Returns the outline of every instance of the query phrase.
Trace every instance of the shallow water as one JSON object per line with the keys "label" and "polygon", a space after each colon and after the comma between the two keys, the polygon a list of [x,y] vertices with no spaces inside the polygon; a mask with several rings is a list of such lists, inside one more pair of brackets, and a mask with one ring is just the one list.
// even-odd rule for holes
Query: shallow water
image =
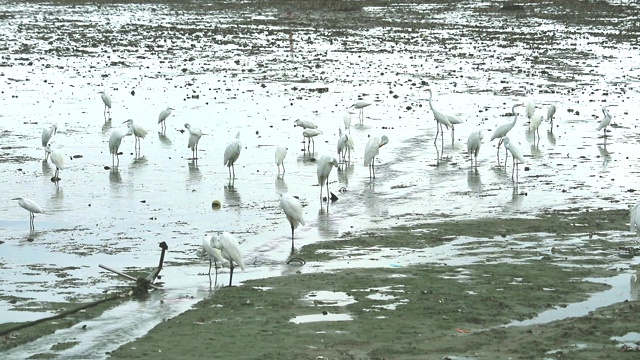
{"label": "shallow water", "polygon": [[[639,110],[637,48],[617,37],[606,14],[599,25],[580,26],[548,16],[523,16],[492,11],[489,4],[472,2],[453,7],[447,3],[364,8],[358,19],[364,25],[335,31],[314,29],[308,22],[348,15],[320,12],[300,12],[287,21],[272,8],[257,14],[248,9],[204,9],[189,5],[85,5],[72,7],[41,4],[0,3],[0,31],[8,36],[0,43],[10,55],[2,56],[0,75],[5,84],[0,95],[0,159],[6,200],[0,210],[0,228],[4,234],[0,255],[1,296],[14,296],[41,301],[60,301],[105,292],[124,281],[96,266],[101,263],[120,270],[156,267],[160,240],[168,243],[164,298],[194,297],[159,313],[149,304],[152,317],[131,327],[134,334],[143,334],[163,317],[183,311],[200,298],[208,296],[207,265],[190,266],[204,235],[227,230],[242,239],[247,271],[233,274],[236,285],[246,279],[291,273],[298,267],[284,265],[290,248],[289,226],[278,205],[278,194],[287,191],[302,198],[307,225],[296,230],[296,247],[340,236],[343,232],[449,218],[533,216],[542,210],[572,208],[623,208],[635,203],[637,128]],[[497,125],[510,121],[511,104],[534,100],[543,116],[551,102],[558,108],[553,129],[544,121],[537,144],[527,126],[523,108],[518,108],[518,123],[508,135],[527,158],[516,183],[511,177],[511,162],[497,166],[495,142],[488,141]],[[360,97],[373,104],[365,109],[363,125],[350,128],[355,144],[352,164],[331,173],[329,189],[341,199],[329,205],[320,203],[314,159],[325,153],[336,154],[337,133],[347,108]],[[119,167],[113,170],[107,144],[111,131],[130,117],[149,131],[138,158],[133,154],[133,136],[123,139]],[[56,167],[43,160],[40,133],[53,122],[59,126],[51,144],[67,155],[59,186],[50,181]],[[466,123],[456,126],[454,145],[448,132],[434,145],[435,123],[427,102],[426,86],[433,88],[436,109],[461,117]],[[376,180],[370,180],[362,159],[368,136],[389,136],[376,161]],[[224,148],[240,130],[243,147],[232,183],[222,163]],[[316,138],[314,154],[303,153],[301,129],[293,126],[295,119],[313,120],[324,133]],[[35,215],[35,234],[29,234],[28,213],[8,199],[25,195],[40,204],[48,213]],[[477,169],[470,168],[465,139],[477,127],[485,133]],[[186,122],[203,130],[198,161],[191,161],[183,126]],[[3,321],[31,320],[48,314],[11,311],[13,306],[1,300],[0,317]],[[596,130],[603,105],[612,105],[613,120],[605,141]],[[278,180],[273,151],[278,143],[288,147],[285,178]],[[168,119],[166,136],[158,134],[157,114],[168,105],[176,109]],[[105,123],[99,91],[104,89],[113,99],[112,120]],[[131,338],[128,334],[81,353],[102,354]],[[121,307],[95,321],[108,322],[109,316],[127,314],[133,309]],[[424,27],[407,32],[406,23],[423,22]],[[381,266],[399,263],[394,253]],[[211,201],[220,200],[223,208],[213,211]],[[220,284],[228,280],[226,271],[220,275]],[[392,19],[397,27],[382,26]]]}

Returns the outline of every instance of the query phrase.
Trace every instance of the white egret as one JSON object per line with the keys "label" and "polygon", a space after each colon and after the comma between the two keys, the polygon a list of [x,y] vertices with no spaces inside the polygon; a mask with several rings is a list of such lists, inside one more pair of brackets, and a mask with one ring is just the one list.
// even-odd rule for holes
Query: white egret
{"label": "white egret", "polygon": [[345,127],[345,131],[348,131],[350,134],[351,118],[351,112],[347,111],[343,116],[343,122]]}
{"label": "white egret", "polygon": [[286,193],[280,194],[280,208],[282,208],[291,226],[291,237],[292,243],[291,252],[294,253],[294,232],[296,228],[300,225],[306,225],[303,217],[302,206],[299,200],[295,197]]}
{"label": "white egret", "polygon": [[[133,135],[133,129],[128,128],[126,129],[114,129],[111,134],[109,140],[109,149],[112,156],[112,166],[119,166],[119,158],[118,151],[121,144],[122,139],[126,136]],[[117,158],[117,164],[115,163]]]}
{"label": "white egret", "polygon": [[185,123],[184,127],[188,130],[190,135],[188,141],[188,148],[192,150],[192,160],[196,160],[198,159],[197,154],[198,147],[198,143],[202,135],[202,131],[198,128],[193,128],[189,123]]}
{"label": "white egret", "polygon": [[235,169],[234,165],[238,158],[242,150],[241,143],[239,138],[240,134],[239,130],[234,140],[228,144],[225,150],[224,155],[224,165],[228,167],[229,171],[230,178],[235,179]]}
{"label": "white egret", "polygon": [[636,233],[636,236],[640,237],[640,202],[639,202],[631,209],[630,214],[630,231]]}
{"label": "white egret", "polygon": [[536,107],[535,108],[535,104],[532,99],[531,101],[528,102],[526,106],[526,115],[528,119],[529,124],[530,123],[535,113]]}
{"label": "white egret", "polygon": [[110,120],[112,102],[111,101],[110,97],[106,93],[105,91],[100,91],[101,97],[105,107],[104,108],[103,115],[105,115],[105,122],[107,119],[106,114],[109,113],[109,118]]}
{"label": "white egret", "polygon": [[[52,124],[50,128],[47,128],[43,129],[41,137],[42,142],[42,146],[45,147],[48,145],[51,138],[57,131],[57,126],[56,124]],[[44,160],[46,161],[49,155],[49,154],[45,149],[45,158]]]}
{"label": "white egret", "polygon": [[231,234],[227,232],[223,232],[221,235],[217,236],[216,235],[212,236],[211,241],[213,247],[221,251],[223,257],[229,261],[230,265],[230,277],[229,286],[233,285],[232,284],[232,280],[234,267],[235,262],[244,272],[245,266],[239,244],[236,238]]}
{"label": "white egret", "polygon": [[278,177],[280,174],[280,166],[282,166],[282,176],[284,176],[285,172],[284,162],[283,162],[286,157],[287,153],[287,148],[283,146],[278,145],[275,150],[275,162],[278,168]]}
{"label": "white egret", "polygon": [[323,133],[322,131],[315,129],[307,129],[303,131],[303,134],[304,138],[308,139],[309,143],[307,147],[308,152],[312,142],[313,142],[313,149],[315,152],[315,143],[313,139],[315,137]]}
{"label": "white egret", "polygon": [[374,137],[369,139],[365,147],[364,165],[368,166],[369,170],[370,178],[375,178],[375,170],[374,165],[375,157],[378,156],[380,148],[388,143],[389,140],[387,136],[384,135],[380,138]]}
{"label": "white egret", "polygon": [[334,165],[335,167],[339,167],[338,161],[334,158],[328,155],[322,155],[318,161],[317,173],[318,179],[318,183],[320,186],[321,191],[320,192],[320,198],[322,202],[322,196],[323,188],[326,183],[327,193],[327,197],[330,197],[329,186],[328,188],[329,182],[328,178]]}
{"label": "white egret", "polygon": [[361,100],[359,101],[358,101],[349,107],[350,108],[354,108],[358,110],[359,110],[359,122],[361,126],[363,123],[364,116],[363,113],[363,109],[366,107],[371,105],[371,103]]}
{"label": "white egret", "polygon": [[515,125],[517,120],[517,114],[514,108],[525,105],[522,103],[517,103],[512,106],[512,112],[515,118],[511,122],[500,125],[494,132],[490,140],[491,142],[495,139],[500,139],[497,148],[497,155],[499,159],[499,150],[504,140],[504,138],[508,133]]}
{"label": "white egret", "polygon": [[473,166],[473,160],[475,156],[475,166],[477,167],[478,154],[480,149],[481,141],[483,138],[483,131],[479,129],[472,132],[469,136],[467,142],[467,150],[469,154]]}
{"label": "white egret", "polygon": [[135,138],[134,149],[137,154],[140,150],[140,138],[144,139],[147,134],[147,132],[143,127],[139,125],[134,123],[133,119],[129,119],[122,124],[127,123],[128,128],[130,128],[133,130],[133,134]]}
{"label": "white egret", "polygon": [[432,90],[428,88],[425,90],[430,94],[428,99],[430,107],[437,125],[437,130],[435,139],[434,144],[437,140],[438,134],[442,133],[443,138],[443,132],[442,125],[446,126],[448,130],[452,125],[450,121],[448,116],[438,111],[433,107],[432,102]]}
{"label": "white egret", "polygon": [[553,127],[553,120],[556,110],[556,108],[554,104],[552,104],[548,107],[547,114],[547,120],[550,121],[551,125],[552,129]]}
{"label": "white egret", "polygon": [[350,163],[350,152],[354,149],[353,138],[349,134],[343,133],[341,128],[339,128],[339,137],[337,145],[337,150],[339,157],[339,161],[341,157],[343,163],[347,163],[347,154]]}
{"label": "white egret", "polygon": [[535,139],[537,134],[538,139],[538,143],[540,139],[539,131],[539,127],[541,124],[543,120],[543,116],[541,115],[534,115],[531,119],[531,129],[534,133],[534,146],[536,142]]}
{"label": "white egret", "polygon": [[316,124],[311,121],[307,120],[301,120],[299,119],[294,121],[294,126],[299,126],[303,128],[304,129],[317,129],[318,127]]}
{"label": "white egret", "polygon": [[450,122],[451,126],[452,145],[453,145],[455,136],[454,137],[455,131],[455,125],[464,123],[464,121],[459,118],[455,116],[446,115],[447,119]]}
{"label": "white egret", "polygon": [[[524,163],[525,161],[524,157],[523,156],[519,149],[514,145],[516,144],[511,143],[509,138],[505,136],[504,139],[504,146],[512,155],[513,159],[512,176],[512,180],[513,178],[514,170],[516,170],[516,178],[518,173],[518,171],[517,173],[518,163]],[[505,161],[506,163],[506,158]]]}
{"label": "white egret", "polygon": [[33,232],[35,228],[34,225],[34,221],[35,215],[33,214],[40,213],[46,213],[38,204],[31,200],[27,198],[23,197],[18,197],[11,200],[19,200],[18,205],[30,212],[30,231]]}
{"label": "white egret", "polygon": [[210,272],[212,265],[212,261],[215,266],[215,279],[214,284],[217,284],[218,267],[218,263],[223,264],[225,259],[224,258],[221,251],[213,246],[212,242],[213,238],[212,239],[204,238],[203,241],[203,251],[207,254],[209,261],[209,265],[210,263],[208,274],[211,286],[211,279]]}
{"label": "white egret", "polygon": [[161,132],[164,133],[166,132],[166,124],[165,120],[171,115],[172,110],[176,110],[175,109],[171,107],[167,107],[167,108],[161,111],[158,117],[158,124],[161,124]]}
{"label": "white egret", "polygon": [[607,137],[606,133],[606,129],[607,127],[610,123],[612,119],[612,115],[611,115],[608,110],[606,105],[602,107],[603,117],[599,124],[597,128],[597,131],[603,130],[603,136],[606,143],[606,137]]}
{"label": "white egret", "polygon": [[59,170],[65,169],[64,168],[64,154],[62,154],[59,150],[51,148],[49,144],[45,147],[45,151],[50,154],[52,162],[53,162],[56,167],[56,171],[53,180],[56,181],[60,180],[58,176],[59,174]]}

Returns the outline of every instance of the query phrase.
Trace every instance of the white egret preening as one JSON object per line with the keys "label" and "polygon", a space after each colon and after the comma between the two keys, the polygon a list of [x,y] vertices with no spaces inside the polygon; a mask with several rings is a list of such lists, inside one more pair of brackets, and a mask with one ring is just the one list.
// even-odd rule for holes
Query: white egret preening
{"label": "white egret preening", "polygon": [[57,181],[61,179],[57,176],[59,175],[59,170],[65,169],[64,168],[64,154],[60,151],[56,149],[52,149],[49,144],[45,147],[45,151],[50,154],[52,162],[53,162],[56,167],[56,171],[53,180]]}
{"label": "white egret preening", "polygon": [[188,148],[192,150],[192,160],[197,160],[198,158],[197,154],[198,148],[198,143],[202,135],[202,131],[198,128],[193,128],[189,123],[185,123],[184,127],[189,131]]}
{"label": "white egret preening", "polygon": [[278,176],[280,176],[280,168],[282,165],[282,175],[284,178],[285,171],[284,162],[283,162],[286,157],[287,153],[287,148],[283,146],[277,145],[275,151],[275,162],[278,168]]}
{"label": "white egret preening", "polygon": [[472,132],[469,136],[467,142],[467,150],[471,160],[473,166],[473,161],[475,156],[475,165],[477,168],[478,155],[482,139],[483,139],[483,131],[479,129]]}
{"label": "white egret preening", "polygon": [[158,117],[158,124],[161,124],[161,132],[164,133],[166,132],[166,124],[165,120],[171,115],[172,110],[176,110],[175,109],[171,107],[167,107],[167,108],[161,111]]}
{"label": "white egret preening", "polygon": [[349,107],[350,108],[354,108],[358,110],[359,110],[359,122],[361,126],[363,123],[364,118],[363,111],[364,108],[371,105],[371,103],[361,100],[359,101],[358,101]]}
{"label": "white egret preening", "polygon": [[245,266],[241,250],[238,242],[236,238],[231,234],[227,232],[224,232],[218,236],[216,235],[212,236],[211,241],[213,247],[221,251],[223,257],[229,261],[230,265],[230,273],[229,286],[233,285],[232,284],[232,280],[234,267],[234,263],[238,265],[244,272]]}
{"label": "white egret preening", "polygon": [[[503,144],[504,138],[508,133],[515,125],[517,120],[517,114],[514,108],[525,105],[522,103],[517,103],[512,106],[512,112],[515,118],[511,122],[500,125],[494,132],[490,140],[491,142],[495,139],[500,139],[497,148],[497,155],[499,159],[500,146]],[[506,149],[505,152],[506,154]]]}
{"label": "white egret preening", "polygon": [[599,124],[597,128],[597,131],[603,130],[603,135],[605,143],[606,141],[606,137],[607,137],[606,133],[606,129],[610,123],[612,119],[612,115],[609,112],[607,108],[609,106],[604,106],[602,107],[603,117]]}
{"label": "white egret preening", "polygon": [[329,176],[333,167],[333,166],[337,167],[339,166],[338,161],[334,158],[328,155],[322,155],[318,161],[317,173],[318,179],[318,183],[320,186],[320,198],[322,203],[323,197],[322,198],[323,188],[326,183],[327,193],[327,197],[331,196],[330,195],[329,188]]}
{"label": "white egret preening", "polygon": [[556,111],[556,107],[554,104],[550,104],[547,111],[547,121],[550,121],[551,124],[551,128],[553,128],[553,119]]}
{"label": "white egret preening", "polygon": [[308,139],[307,151],[311,150],[310,149],[311,143],[313,142],[313,153],[315,150],[315,143],[313,138],[323,133],[322,131],[315,129],[307,129],[303,131],[303,134],[304,138]]}
{"label": "white egret preening", "polygon": [[35,213],[46,213],[38,204],[31,200],[27,198],[24,197],[12,198],[12,200],[18,200],[18,205],[30,212],[30,230],[32,233],[35,229],[34,224]]}
{"label": "white egret preening", "polygon": [[442,125],[446,126],[448,130],[452,125],[450,121],[448,116],[438,111],[433,107],[432,102],[432,90],[428,88],[425,90],[430,94],[428,99],[430,107],[437,125],[437,131],[434,143],[436,143],[439,134],[442,133],[442,139],[444,131],[443,133]]}
{"label": "white egret preening", "polygon": [[144,139],[147,134],[147,132],[143,127],[139,125],[134,123],[133,119],[129,119],[122,124],[126,123],[128,127],[132,129],[133,130],[133,134],[135,138],[134,149],[136,153],[139,153],[140,149],[140,138]]}
{"label": "white egret preening", "polygon": [[[111,134],[109,140],[109,149],[112,156],[112,166],[119,166],[119,158],[118,151],[121,144],[122,139],[126,136],[133,135],[133,129],[128,128],[126,129],[114,129]],[[117,164],[115,163],[117,158]]]}
{"label": "white egret preening", "polygon": [[[337,145],[337,149],[339,161],[341,158],[343,163],[350,162],[350,156],[351,152],[354,148],[353,139],[349,134],[343,133],[341,128],[339,128],[339,137]],[[347,162],[347,154],[349,159]]]}
{"label": "white egret preening", "polygon": [[[49,142],[52,137],[57,131],[57,126],[56,124],[52,124],[50,128],[47,128],[43,129],[41,137],[42,142],[42,146],[46,148],[49,144]],[[49,155],[49,154],[45,149],[45,158],[44,160],[46,161]]]}
{"label": "white egret preening", "polygon": [[375,157],[378,156],[380,148],[388,143],[389,139],[385,134],[381,138],[373,137],[369,139],[365,147],[364,165],[368,166],[369,170],[370,178],[375,178],[375,171],[374,167]]}
{"label": "white egret preening", "polygon": [[295,197],[286,193],[280,195],[280,208],[282,208],[290,224],[291,228],[291,241],[292,239],[291,248],[291,253],[295,252],[294,251],[294,232],[296,228],[300,225],[305,225],[305,223],[302,210],[302,206],[299,200]]}
{"label": "white egret preening", "polygon": [[631,209],[630,214],[630,231],[636,233],[636,236],[640,237],[640,202],[639,202]]}
{"label": "white egret preening", "polygon": [[239,137],[241,132],[238,132],[234,140],[228,144],[225,150],[224,155],[224,165],[228,167],[229,171],[230,178],[235,179],[235,169],[234,165],[239,157],[241,150],[241,143]]}
{"label": "white egret preening", "polygon": [[[522,163],[526,162],[522,154],[519,149],[514,145],[516,144],[511,143],[509,138],[505,136],[504,139],[503,144],[504,142],[504,146],[512,155],[513,159],[512,176],[512,180],[514,175],[514,169],[516,172],[516,181],[517,179],[517,175],[518,163]],[[505,165],[506,163],[506,158],[505,160]]]}
{"label": "white egret preening", "polygon": [[[101,97],[104,104],[104,109],[103,114],[105,117],[105,122],[109,119],[111,118],[111,109],[112,103],[110,98],[109,95],[107,95],[105,91],[100,91]],[[107,117],[107,111],[109,115],[108,119]]]}
{"label": "white egret preening", "polygon": [[213,246],[213,238],[210,239],[206,238],[203,241],[203,251],[207,254],[209,261],[209,269],[208,273],[210,284],[212,283],[210,274],[211,268],[213,263],[215,267],[215,277],[214,284],[217,284],[218,267],[218,263],[223,264],[225,259],[224,258],[221,251]]}
{"label": "white egret preening", "polygon": [[538,138],[538,142],[540,141],[539,128],[543,120],[543,116],[541,115],[534,115],[531,119],[531,130],[533,131],[534,137],[534,146],[536,143],[536,134]]}
{"label": "white egret preening", "polygon": [[528,121],[530,124],[533,117],[535,114],[536,106],[535,108],[535,104],[532,99],[531,101],[528,102],[526,106],[526,115],[528,119]]}

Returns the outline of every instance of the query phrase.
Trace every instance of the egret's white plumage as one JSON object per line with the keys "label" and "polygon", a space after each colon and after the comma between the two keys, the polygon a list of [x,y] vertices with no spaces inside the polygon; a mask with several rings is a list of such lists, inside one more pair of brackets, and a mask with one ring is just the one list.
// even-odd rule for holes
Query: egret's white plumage
{"label": "egret's white plumage", "polygon": [[547,114],[547,120],[551,122],[551,125],[553,125],[553,120],[556,110],[556,106],[553,104],[552,104],[548,107]]}
{"label": "egret's white plumage", "polygon": [[161,124],[161,129],[163,133],[166,131],[166,124],[165,120],[171,115],[172,110],[176,110],[175,109],[171,107],[167,107],[167,108],[161,111],[158,117],[158,124]]}
{"label": "egret's white plumage", "polygon": [[294,126],[299,126],[303,128],[304,129],[317,129],[318,126],[314,123],[313,122],[308,120],[303,120],[299,119],[294,121]]}
{"label": "egret's white plumage", "polygon": [[347,111],[343,116],[343,122],[345,127],[345,131],[348,131],[350,134],[351,118],[351,112]]}
{"label": "egret's white plumage", "polygon": [[448,115],[446,115],[447,119],[450,123],[451,125],[451,129],[452,143],[453,145],[455,134],[455,125],[461,124],[465,122],[456,116]]}
{"label": "egret's white plumage", "polygon": [[144,139],[147,135],[147,131],[141,126],[135,123],[134,123],[133,119],[128,119],[128,120],[124,122],[122,122],[127,124],[128,128],[130,128],[133,130],[133,134],[135,138],[134,149],[137,152],[139,152],[140,146],[140,138]]}
{"label": "egret's white plumage", "polygon": [[[57,131],[57,126],[56,124],[52,124],[50,128],[47,128],[43,129],[41,137],[42,142],[42,146],[45,147],[50,144],[49,143],[49,142],[52,137]],[[47,160],[49,153],[45,151],[45,161]]]}
{"label": "egret's white plumage", "polygon": [[[513,160],[512,177],[513,179],[513,174],[515,169],[517,169],[518,165],[518,163],[525,163],[525,159],[521,152],[520,151],[516,146],[515,144],[511,143],[509,138],[505,136],[504,139],[503,144],[504,142],[504,147],[512,154]],[[505,161],[506,163],[506,158]]]}
{"label": "egret's white plumage", "polygon": [[244,272],[245,266],[241,250],[238,242],[236,238],[231,234],[227,232],[223,232],[222,234],[212,236],[211,241],[213,247],[221,251],[222,256],[229,261],[230,265],[230,277],[229,286],[233,285],[232,284],[232,280],[234,267],[234,263],[238,265]]}
{"label": "egret's white plumage", "polygon": [[212,239],[205,238],[203,241],[203,250],[207,255],[209,260],[209,264],[210,264],[208,273],[210,282],[211,283],[210,271],[212,266],[212,261],[215,266],[215,279],[214,283],[218,284],[217,283],[217,278],[218,270],[217,272],[218,263],[223,264],[225,260],[222,254],[221,250],[214,247],[212,243]]}
{"label": "egret's white plumage", "polygon": [[327,198],[330,194],[328,186],[330,181],[328,179],[331,172],[333,166],[338,167],[339,165],[337,159],[334,158],[328,155],[322,155],[318,161],[317,171],[318,183],[320,186],[321,191],[320,194],[320,198],[322,202],[322,198],[323,188],[326,184],[327,192]]}
{"label": "egret's white plumage", "polygon": [[[128,128],[126,129],[114,129],[111,134],[109,140],[109,149],[112,156],[112,165],[115,166],[119,165],[119,160],[118,151],[121,144],[122,139],[126,136],[133,135],[133,129]],[[117,158],[117,164],[115,163]]]}
{"label": "egret's white plumage", "polygon": [[358,101],[349,107],[350,108],[354,108],[359,110],[359,121],[362,126],[363,123],[364,116],[363,113],[363,109],[366,107],[372,105],[370,104],[372,103],[361,100]]}
{"label": "egret's white plumage", "polygon": [[303,134],[304,138],[309,139],[309,143],[307,147],[308,151],[312,142],[313,142],[313,148],[315,151],[315,143],[313,139],[315,137],[323,133],[322,131],[315,129],[307,129],[303,131]]}
{"label": "egret's white plumage", "polygon": [[535,114],[536,106],[535,108],[535,104],[532,99],[531,101],[528,102],[526,106],[526,115],[528,119],[528,120],[530,123],[532,119]]}
{"label": "egret's white plumage", "polygon": [[428,88],[426,91],[430,94],[428,99],[430,107],[437,125],[437,130],[435,139],[434,144],[437,140],[438,134],[442,133],[443,138],[443,132],[442,125],[446,126],[447,129],[452,126],[448,116],[438,111],[433,107],[432,100],[432,90]]}
{"label": "egret's white plumage", "polygon": [[[111,109],[112,103],[110,98],[109,95],[107,95],[105,91],[100,91],[102,101],[103,101],[105,107],[103,113],[104,114],[109,113],[109,117],[110,119]],[[106,115],[105,116],[105,120],[107,120]]]}
{"label": "egret's white plumage", "polygon": [[283,162],[286,157],[287,153],[287,148],[283,146],[278,145],[275,150],[275,162],[278,167],[278,175],[280,175],[280,168],[282,165],[282,176],[284,176],[285,172],[284,162]]}
{"label": "egret's white plumage", "polygon": [[475,165],[477,168],[477,163],[478,155],[482,138],[483,140],[483,132],[479,129],[472,132],[469,136],[467,142],[467,150],[469,154],[471,160],[473,165],[473,160],[475,156]]}
{"label": "egret's white plumage", "polygon": [[45,147],[45,151],[50,154],[52,162],[53,162],[56,167],[56,171],[54,176],[54,180],[59,180],[59,170],[65,169],[64,168],[64,155],[60,150],[54,149],[51,148],[49,144]]}
{"label": "egret's white plumage", "polygon": [[639,202],[631,209],[630,214],[630,231],[636,233],[636,236],[640,237],[640,202]]}
{"label": "egret's white plumage", "polygon": [[33,214],[40,213],[46,213],[37,203],[30,199],[24,197],[12,198],[12,200],[18,200],[18,205],[30,212],[30,229],[33,233],[34,229],[34,221],[35,215]]}
{"label": "egret's white plumage", "polygon": [[541,115],[534,115],[531,119],[531,129],[534,133],[534,145],[535,143],[535,137],[537,134],[538,138],[538,142],[540,138],[539,132],[539,128],[543,120],[543,116]]}
{"label": "egret's white plumage", "polygon": [[375,157],[378,156],[380,148],[388,143],[389,139],[385,134],[381,138],[373,137],[369,139],[365,147],[364,164],[366,166],[368,166],[369,170],[370,178],[375,178],[375,170],[374,165]]}
{"label": "egret's white plumage", "polygon": [[490,140],[491,142],[495,139],[499,139],[497,155],[499,156],[499,152],[500,148],[504,140],[504,138],[508,133],[515,125],[517,120],[517,114],[514,108],[525,105],[522,103],[517,103],[512,106],[512,112],[514,115],[513,121],[500,125],[494,132]]}
{"label": "egret's white plumage", "polygon": [[238,132],[234,140],[228,144],[225,150],[224,155],[224,165],[228,167],[229,171],[229,175],[231,178],[235,178],[235,169],[234,165],[239,157],[242,148],[241,143],[239,137],[241,132]]}
{"label": "egret's white plumage", "polygon": [[606,142],[606,129],[608,125],[609,125],[612,119],[612,115],[611,115],[608,110],[606,105],[602,107],[603,117],[599,124],[597,128],[597,131],[603,130],[603,136]]}
{"label": "egret's white plumage", "polygon": [[291,252],[294,253],[294,232],[296,228],[300,225],[305,225],[305,223],[302,210],[302,206],[299,200],[293,196],[288,194],[289,193],[285,193],[280,195],[280,207],[284,212],[290,224],[291,228],[291,233],[292,245]]}
{"label": "egret's white plumage", "polygon": [[185,123],[184,127],[189,131],[188,148],[192,150],[192,157],[193,161],[198,159],[197,153],[198,147],[198,143],[202,135],[202,131],[198,128],[193,128],[189,123]]}
{"label": "egret's white plumage", "polygon": [[353,138],[349,134],[343,133],[341,127],[339,130],[339,138],[337,144],[337,151],[339,156],[339,160],[342,159],[342,162],[347,163],[347,155],[350,163],[350,154],[354,147]]}

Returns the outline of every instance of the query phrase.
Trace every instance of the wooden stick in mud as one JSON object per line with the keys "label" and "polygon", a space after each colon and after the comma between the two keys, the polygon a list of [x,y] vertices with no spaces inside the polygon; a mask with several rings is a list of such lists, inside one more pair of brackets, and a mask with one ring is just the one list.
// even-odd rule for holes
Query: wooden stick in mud
{"label": "wooden stick in mud", "polygon": [[[135,281],[139,280],[138,279],[134,277],[124,273],[118,271],[101,264],[99,264],[99,267],[117,274],[131,280]],[[152,284],[149,284],[147,285],[155,289],[161,289],[161,288],[157,286]]]}

